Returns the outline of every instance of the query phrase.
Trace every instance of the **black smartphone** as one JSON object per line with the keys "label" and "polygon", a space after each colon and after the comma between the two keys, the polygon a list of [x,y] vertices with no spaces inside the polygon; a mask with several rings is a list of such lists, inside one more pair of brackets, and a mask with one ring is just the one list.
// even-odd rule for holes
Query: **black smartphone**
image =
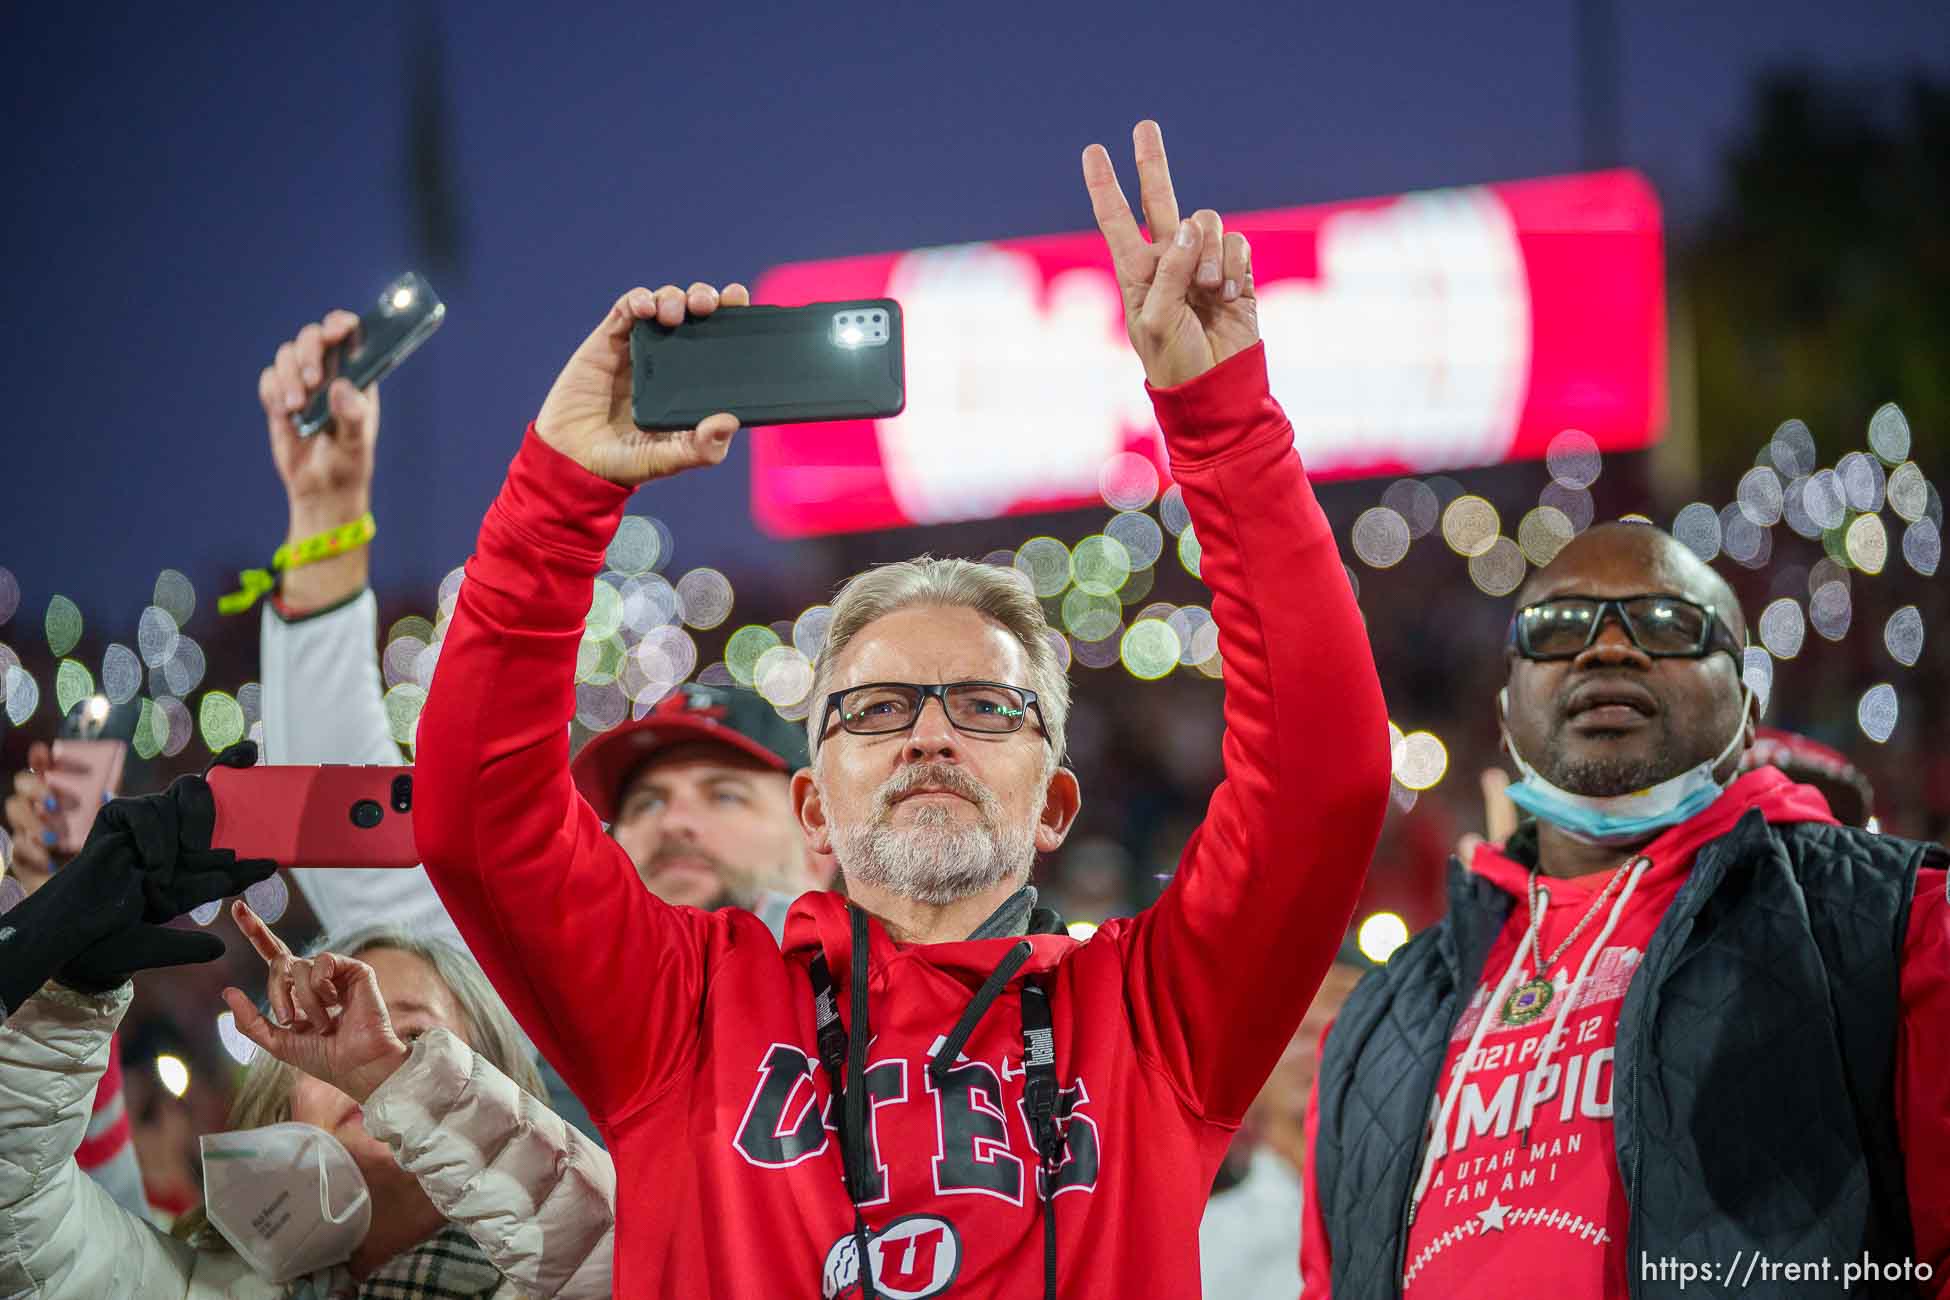
{"label": "black smartphone", "polygon": [[715,412],[731,412],[746,426],[889,417],[901,413],[905,401],[901,310],[892,298],[811,304],[792,308],[765,306],[727,308],[673,328],[640,319],[632,331],[633,417],[640,430],[657,431],[691,428]]}
{"label": "black smartphone", "polygon": [[324,353],[324,382],[300,413],[295,427],[300,436],[309,437],[330,427],[328,390],[333,379],[342,376],[363,390],[390,373],[438,328],[445,316],[445,306],[423,276],[410,271],[387,285],[374,307],[362,314],[354,334]]}

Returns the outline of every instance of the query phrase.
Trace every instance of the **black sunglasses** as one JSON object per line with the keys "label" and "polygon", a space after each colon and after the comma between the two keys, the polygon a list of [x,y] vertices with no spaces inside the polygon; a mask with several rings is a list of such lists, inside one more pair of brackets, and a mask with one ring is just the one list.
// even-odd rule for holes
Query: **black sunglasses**
{"label": "black sunglasses", "polygon": [[1523,658],[1542,661],[1573,658],[1594,644],[1607,618],[1615,614],[1633,643],[1651,657],[1704,658],[1723,649],[1739,661],[1743,647],[1713,610],[1671,594],[1654,593],[1614,598],[1563,596],[1540,601],[1516,611],[1509,628],[1509,649]]}
{"label": "black sunglasses", "polygon": [[1001,683],[971,680],[943,684],[867,683],[828,694],[820,726],[822,735],[837,710],[841,729],[856,735],[882,735],[904,732],[915,726],[929,698],[939,700],[950,723],[958,730],[974,734],[993,735],[1009,734],[1020,730],[1032,710],[1047,742],[1047,729],[1035,691]]}

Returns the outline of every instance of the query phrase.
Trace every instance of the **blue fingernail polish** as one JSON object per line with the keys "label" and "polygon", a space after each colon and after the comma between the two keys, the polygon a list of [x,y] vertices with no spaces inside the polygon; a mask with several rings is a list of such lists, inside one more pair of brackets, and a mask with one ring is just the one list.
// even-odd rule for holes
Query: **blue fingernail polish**
{"label": "blue fingernail polish", "polygon": [[45,845],[52,846],[56,844],[58,837],[55,831],[51,830],[43,831],[42,838]]}
{"label": "blue fingernail polish", "polygon": [[47,811],[58,811],[58,801],[55,796],[51,795],[44,798],[44,806]]}

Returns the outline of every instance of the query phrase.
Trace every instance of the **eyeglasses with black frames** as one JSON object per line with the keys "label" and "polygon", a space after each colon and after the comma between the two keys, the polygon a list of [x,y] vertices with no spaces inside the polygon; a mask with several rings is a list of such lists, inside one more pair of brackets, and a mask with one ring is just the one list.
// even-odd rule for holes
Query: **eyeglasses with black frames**
{"label": "eyeglasses with black frames", "polygon": [[982,735],[1010,734],[1021,729],[1032,711],[1047,741],[1047,729],[1035,691],[1003,683],[973,680],[939,684],[881,682],[862,684],[828,694],[819,729],[823,734],[836,713],[841,728],[851,734],[872,736],[905,732],[916,725],[929,698],[938,700],[951,725],[964,732]]}
{"label": "eyeglasses with black frames", "polygon": [[1704,658],[1723,649],[1739,661],[1742,647],[1714,610],[1670,594],[1652,593],[1618,598],[1601,598],[1567,595],[1540,601],[1518,610],[1509,627],[1509,649],[1523,658],[1540,661],[1572,659],[1594,644],[1607,618],[1615,614],[1634,645],[1650,657]]}

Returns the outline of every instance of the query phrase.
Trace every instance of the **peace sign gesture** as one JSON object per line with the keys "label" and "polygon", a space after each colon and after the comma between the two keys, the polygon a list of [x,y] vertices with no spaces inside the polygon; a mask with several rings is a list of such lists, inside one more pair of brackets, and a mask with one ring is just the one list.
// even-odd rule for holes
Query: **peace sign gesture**
{"label": "peace sign gesture", "polygon": [[1203,208],[1181,222],[1159,126],[1147,119],[1134,128],[1133,138],[1149,243],[1140,232],[1104,146],[1092,144],[1082,154],[1083,171],[1096,219],[1110,249],[1123,303],[1128,334],[1153,387],[1166,388],[1186,382],[1259,341],[1248,241],[1239,233],[1226,233],[1217,212]]}
{"label": "peace sign gesture", "polygon": [[395,1032],[371,965],[327,951],[309,959],[298,958],[240,899],[232,905],[233,920],[270,969],[268,979],[269,1001],[276,1022],[262,1017],[238,988],[224,988],[223,995],[243,1036],[270,1055],[343,1092],[362,1104],[375,1088],[404,1064],[411,1052]]}

